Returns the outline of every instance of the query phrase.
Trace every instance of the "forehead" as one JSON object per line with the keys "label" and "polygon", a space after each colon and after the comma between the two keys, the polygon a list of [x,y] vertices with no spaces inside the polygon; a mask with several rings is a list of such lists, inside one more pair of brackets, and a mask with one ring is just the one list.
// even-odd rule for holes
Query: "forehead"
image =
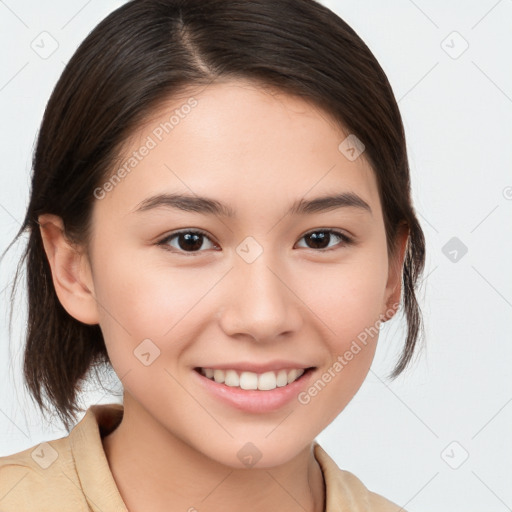
{"label": "forehead", "polygon": [[339,148],[349,134],[343,131],[329,114],[302,98],[244,80],[237,80],[191,88],[160,104],[134,132],[125,144],[110,181],[114,183],[98,206],[126,214],[147,197],[162,193],[185,193],[216,197],[236,211],[243,206],[248,213],[278,205],[287,204],[299,198],[337,192],[355,192],[367,202],[379,207],[377,185],[373,171],[362,155],[353,161]]}

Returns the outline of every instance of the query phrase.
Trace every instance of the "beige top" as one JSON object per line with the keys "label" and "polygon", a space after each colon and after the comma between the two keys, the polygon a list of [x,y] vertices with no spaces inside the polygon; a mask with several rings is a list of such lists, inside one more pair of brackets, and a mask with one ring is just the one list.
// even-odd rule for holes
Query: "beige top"
{"label": "beige top", "polygon": [[[90,406],[84,416],[66,437],[40,444],[8,456],[0,457],[0,512],[128,512],[113,478],[103,447],[101,438],[118,426],[122,418],[123,406],[118,404],[103,404]],[[379,495],[368,490],[356,476],[347,471],[341,470],[315,440],[314,454],[321,467],[326,487],[326,512],[405,512],[402,508]]]}

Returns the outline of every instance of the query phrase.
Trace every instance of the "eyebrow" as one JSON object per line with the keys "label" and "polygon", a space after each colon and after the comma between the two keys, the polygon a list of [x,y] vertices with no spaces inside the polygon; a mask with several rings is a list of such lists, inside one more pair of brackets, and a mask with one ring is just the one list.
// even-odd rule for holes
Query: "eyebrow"
{"label": "eyebrow", "polygon": [[[229,206],[217,200],[202,196],[183,194],[159,194],[147,198],[140,202],[132,212],[145,212],[160,208],[166,208],[177,209],[204,214],[210,214],[232,218],[236,216],[236,212]],[[367,212],[373,216],[370,205],[358,195],[352,192],[344,192],[338,194],[322,196],[309,200],[300,199],[293,203],[289,209],[288,213],[292,215],[297,215],[310,214],[329,211],[340,208],[352,208]]]}

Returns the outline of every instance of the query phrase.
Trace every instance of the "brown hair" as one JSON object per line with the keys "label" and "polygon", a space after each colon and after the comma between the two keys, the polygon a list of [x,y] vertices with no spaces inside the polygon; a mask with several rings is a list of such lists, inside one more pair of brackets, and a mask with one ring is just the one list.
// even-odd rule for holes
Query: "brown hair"
{"label": "brown hair", "polygon": [[28,323],[23,368],[26,385],[41,410],[47,409],[47,399],[68,429],[79,411],[77,397],[88,371],[109,362],[100,326],[82,324],[67,313],[57,298],[37,219],[41,213],[51,213],[62,217],[68,240],[86,247],[91,233],[91,214],[95,198],[93,192],[110,174],[122,144],[159,103],[174,96],[188,86],[206,86],[216,80],[244,78],[299,96],[321,108],[335,119],[343,130],[356,135],[365,145],[364,156],[375,171],[382,205],[389,254],[393,254],[395,237],[400,224],[408,225],[409,235],[402,272],[403,308],[407,322],[407,335],[403,351],[390,376],[394,378],[409,365],[422,325],[421,313],[414,292],[423,270],[425,257],[424,236],[412,205],[405,135],[399,110],[387,77],[369,48],[341,18],[320,3],[310,0],[133,0],[123,5],[100,22],[81,44],[65,68],[47,104],[34,153],[29,206],[22,226],[7,250],[26,229],[29,234],[28,243],[17,269],[13,285],[14,292],[20,267],[26,259],[28,295]]}

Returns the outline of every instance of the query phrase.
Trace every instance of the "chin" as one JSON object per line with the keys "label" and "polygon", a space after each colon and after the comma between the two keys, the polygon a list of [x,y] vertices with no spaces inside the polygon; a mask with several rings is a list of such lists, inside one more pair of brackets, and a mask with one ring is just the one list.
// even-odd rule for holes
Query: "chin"
{"label": "chin", "polygon": [[268,469],[285,464],[297,457],[312,441],[301,443],[295,438],[290,437],[289,444],[285,444],[279,439],[271,440],[267,439],[251,441],[249,437],[242,441],[234,439],[221,443],[217,441],[215,447],[209,447],[205,450],[201,450],[203,454],[216,462],[233,469]]}

